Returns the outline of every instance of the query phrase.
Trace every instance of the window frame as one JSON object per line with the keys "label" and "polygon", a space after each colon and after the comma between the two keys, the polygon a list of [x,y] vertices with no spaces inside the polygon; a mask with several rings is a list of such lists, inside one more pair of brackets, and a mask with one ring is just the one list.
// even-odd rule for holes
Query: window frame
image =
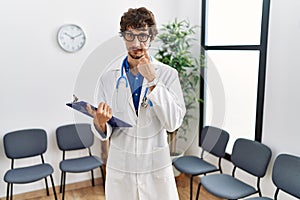
{"label": "window frame", "polygon": [[[201,54],[204,58],[206,55],[206,51],[211,50],[249,50],[255,50],[259,51],[259,60],[258,79],[257,94],[256,107],[255,130],[254,140],[261,142],[262,140],[263,116],[264,107],[265,89],[266,66],[267,62],[267,50],[268,40],[269,22],[270,4],[270,0],[262,0],[263,4],[262,9],[261,30],[260,45],[220,45],[212,46],[206,45],[207,30],[206,26],[207,20],[207,4],[208,0],[202,0],[201,15]],[[200,70],[200,98],[205,101],[205,90],[204,86],[205,74],[205,68],[202,67]],[[199,107],[200,111],[199,122],[200,132],[199,130],[201,136],[201,130],[204,125],[204,104],[200,103]],[[225,159],[230,160],[230,154],[226,153]],[[200,145],[200,137],[199,138],[199,147]]]}

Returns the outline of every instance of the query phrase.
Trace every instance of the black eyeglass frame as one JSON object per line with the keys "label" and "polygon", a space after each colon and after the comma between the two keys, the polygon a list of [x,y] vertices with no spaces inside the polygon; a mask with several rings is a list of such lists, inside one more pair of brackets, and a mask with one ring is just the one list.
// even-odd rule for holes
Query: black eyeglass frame
{"label": "black eyeglass frame", "polygon": [[[136,37],[139,41],[140,42],[144,42],[149,41],[147,40],[153,36],[150,34],[143,33],[135,34],[131,32],[127,31],[123,32],[120,32],[120,36],[124,38],[126,41],[131,42],[135,40]],[[128,40],[125,36],[127,33],[128,35],[128,33],[133,35],[133,39],[132,40]],[[147,36],[147,39],[145,40],[140,40],[140,37],[145,37],[143,36]]]}

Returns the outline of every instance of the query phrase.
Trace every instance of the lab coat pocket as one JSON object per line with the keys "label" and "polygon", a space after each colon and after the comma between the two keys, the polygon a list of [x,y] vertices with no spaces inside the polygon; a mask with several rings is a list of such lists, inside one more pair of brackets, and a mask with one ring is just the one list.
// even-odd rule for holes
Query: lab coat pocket
{"label": "lab coat pocket", "polygon": [[111,141],[109,152],[107,163],[107,167],[112,170],[119,172],[126,172],[125,165],[126,158],[124,157],[126,156],[125,153],[112,142]]}
{"label": "lab coat pocket", "polygon": [[146,108],[144,108],[140,110],[138,121],[137,125],[139,129],[139,133],[141,133],[140,137],[145,139],[148,138],[152,138],[156,136],[162,132],[163,127],[160,122],[155,113],[153,108],[149,106]]}
{"label": "lab coat pocket", "polygon": [[174,180],[174,176],[172,172],[173,172],[172,169],[173,168],[167,167],[156,171],[153,173],[154,177],[154,181],[158,182],[159,183],[166,183],[172,181],[173,178]]}
{"label": "lab coat pocket", "polygon": [[160,173],[161,173],[160,171],[165,169],[172,165],[169,151],[169,147],[167,146],[163,147],[155,147],[153,148],[152,159],[152,169],[157,175],[158,179],[160,177],[162,177]]}
{"label": "lab coat pocket", "polygon": [[153,126],[153,120],[154,120],[156,116],[152,107],[148,106],[145,108],[141,107],[141,109],[139,111],[139,128],[143,128],[145,129]]}

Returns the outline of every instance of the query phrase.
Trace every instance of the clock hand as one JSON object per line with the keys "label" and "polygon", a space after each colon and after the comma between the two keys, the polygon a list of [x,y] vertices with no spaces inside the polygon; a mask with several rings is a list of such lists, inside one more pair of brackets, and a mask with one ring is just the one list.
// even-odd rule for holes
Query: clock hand
{"label": "clock hand", "polygon": [[65,32],[63,33],[72,39],[74,39],[74,37]]}
{"label": "clock hand", "polygon": [[78,33],[80,34],[73,36],[73,39],[79,37],[81,34],[82,36],[82,33]]}

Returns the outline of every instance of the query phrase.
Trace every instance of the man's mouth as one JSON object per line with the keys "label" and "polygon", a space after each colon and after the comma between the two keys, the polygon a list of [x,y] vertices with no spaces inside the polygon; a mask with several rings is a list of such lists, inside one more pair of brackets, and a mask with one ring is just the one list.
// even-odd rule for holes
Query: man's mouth
{"label": "man's mouth", "polygon": [[131,51],[135,54],[137,54],[143,51],[141,50],[143,49],[132,49]]}
{"label": "man's mouth", "polygon": [[129,56],[134,59],[139,59],[143,57],[144,55],[142,52],[142,50],[133,50],[129,52]]}

